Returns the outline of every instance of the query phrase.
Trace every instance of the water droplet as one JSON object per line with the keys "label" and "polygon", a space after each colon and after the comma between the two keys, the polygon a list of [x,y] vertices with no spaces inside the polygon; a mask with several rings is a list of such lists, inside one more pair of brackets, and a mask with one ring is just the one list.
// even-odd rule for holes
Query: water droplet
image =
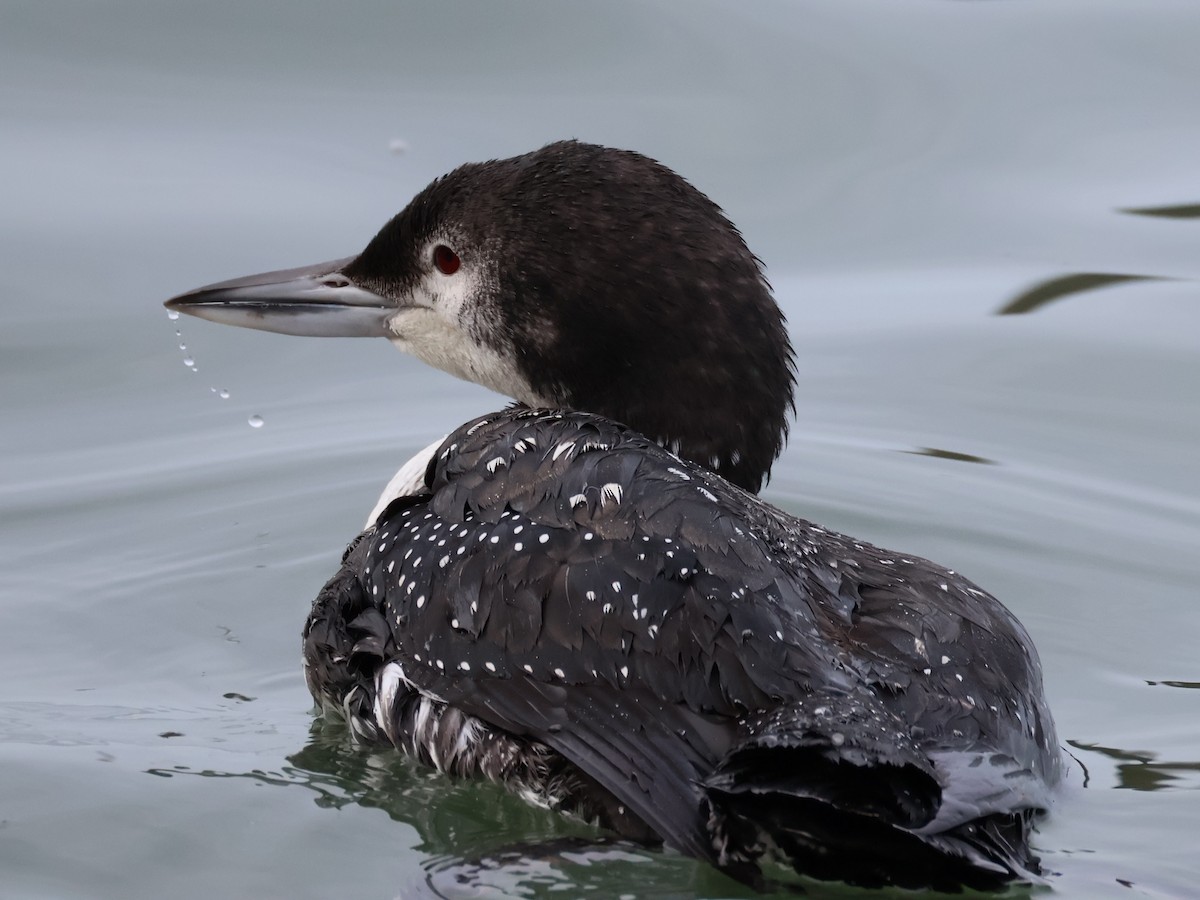
{"label": "water droplet", "polygon": [[218,392],[218,396],[222,399],[229,399],[231,393],[227,390],[223,389]]}
{"label": "water droplet", "polygon": [[189,356],[185,356],[183,360],[183,364],[188,367],[195,367],[195,362],[193,358]]}
{"label": "water droplet", "polygon": [[167,313],[169,320],[175,320],[179,319],[180,313],[174,310],[168,310]]}
{"label": "water droplet", "polygon": [[261,428],[264,424],[264,419],[256,414],[249,417],[248,424],[253,428]]}
{"label": "water droplet", "polygon": [[187,349],[187,344],[183,342],[179,342],[179,348],[182,352],[183,351]]}

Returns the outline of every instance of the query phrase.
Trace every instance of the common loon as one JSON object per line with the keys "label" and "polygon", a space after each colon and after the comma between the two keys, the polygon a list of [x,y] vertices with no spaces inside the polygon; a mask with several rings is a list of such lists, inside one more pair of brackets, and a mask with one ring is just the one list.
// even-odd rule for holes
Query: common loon
{"label": "common loon", "polygon": [[785,440],[794,384],[793,350],[760,264],[718,207],[676,173],[640,154],[566,140],[514,158],[465,165],[429,184],[353,258],[214,284],[171,299],[167,307],[213,321],[298,335],[382,336],[431,365],[511,396],[517,404],[464,424],[403,469],[315,602],[303,633],[307,683],[322,710],[344,718],[358,740],[384,742],[443,772],[504,782],[531,800],[591,820],[633,841],[668,845],[760,886],[764,859],[782,860],[803,875],[867,885],[993,888],[1040,871],[1028,844],[1032,823],[1047,807],[1062,764],[1034,647],[1024,628],[997,600],[952,570],[841,535],[782,512],[756,496]]}

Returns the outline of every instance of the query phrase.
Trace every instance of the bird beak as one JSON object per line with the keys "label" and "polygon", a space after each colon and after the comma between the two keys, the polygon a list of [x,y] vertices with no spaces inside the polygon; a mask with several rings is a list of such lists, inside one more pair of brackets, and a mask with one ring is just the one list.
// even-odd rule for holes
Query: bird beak
{"label": "bird beak", "polygon": [[292,335],[331,337],[371,337],[388,335],[387,321],[397,310],[397,304],[356,285],[341,270],[356,258],[350,257],[316,265],[249,276],[205,286],[177,296],[165,302],[167,309],[220,323]]}

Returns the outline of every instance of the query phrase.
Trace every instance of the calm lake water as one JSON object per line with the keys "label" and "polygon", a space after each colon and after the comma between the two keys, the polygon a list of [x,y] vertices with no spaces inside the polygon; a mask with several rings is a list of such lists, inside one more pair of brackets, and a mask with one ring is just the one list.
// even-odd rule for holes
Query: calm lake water
{"label": "calm lake water", "polygon": [[6,0],[0,10],[0,389],[0,895],[24,898],[105,897],[744,896],[743,889],[688,859],[626,847],[562,845],[562,838],[595,835],[485,785],[452,783],[314,723],[300,668],[299,631],[313,597],[394,469],[418,447],[503,400],[398,355],[386,342],[303,340],[167,319],[161,300],[206,281],[352,254],[429,179],[464,161],[511,155],[567,135],[640,150],[669,163],[722,204],[766,264],[798,347],[798,422],[766,496],[805,518],[960,569],[1004,599],[1035,636],[1060,734],[1079,764],[1036,842],[1061,898],[1194,896],[1200,879],[1200,452],[1200,3],[1157,0],[513,4],[43,2]]}

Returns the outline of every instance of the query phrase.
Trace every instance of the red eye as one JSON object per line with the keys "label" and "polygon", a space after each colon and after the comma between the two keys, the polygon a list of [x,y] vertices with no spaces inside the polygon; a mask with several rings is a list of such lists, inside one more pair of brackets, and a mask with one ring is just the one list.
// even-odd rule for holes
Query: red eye
{"label": "red eye", "polygon": [[445,275],[451,275],[458,271],[461,265],[461,259],[452,249],[445,245],[437,245],[433,252],[433,260],[435,265],[440,272]]}

